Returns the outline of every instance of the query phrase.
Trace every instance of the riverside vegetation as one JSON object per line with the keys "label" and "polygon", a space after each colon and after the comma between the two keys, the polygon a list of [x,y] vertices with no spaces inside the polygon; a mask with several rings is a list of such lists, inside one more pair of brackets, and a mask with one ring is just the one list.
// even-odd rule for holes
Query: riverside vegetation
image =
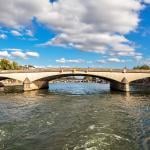
{"label": "riverside vegetation", "polygon": [[0,70],[22,70],[26,69],[35,68],[34,66],[30,65],[24,65],[24,66],[17,63],[17,62],[6,59],[0,59]]}
{"label": "riverside vegetation", "polygon": [[19,65],[17,62],[8,60],[6,59],[1,59],[0,62],[0,69],[3,70],[18,70],[22,67],[20,66]]}

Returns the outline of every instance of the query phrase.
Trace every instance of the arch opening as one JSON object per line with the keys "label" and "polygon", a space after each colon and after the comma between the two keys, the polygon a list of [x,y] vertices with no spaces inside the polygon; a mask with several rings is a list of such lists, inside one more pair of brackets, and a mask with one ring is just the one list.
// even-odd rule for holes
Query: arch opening
{"label": "arch opening", "polygon": [[66,76],[68,77],[63,77],[57,78],[53,80],[50,81],[50,83],[57,83],[62,82],[69,83],[73,82],[74,83],[82,83],[80,82],[85,83],[89,82],[94,83],[104,83],[102,84],[107,83],[107,84],[110,82],[105,79],[100,78],[91,76]]}
{"label": "arch opening", "polygon": [[95,78],[99,79],[104,80],[110,83],[111,82],[119,82],[113,79],[101,76],[94,75],[88,74],[84,73],[86,74],[62,74],[50,76],[44,77],[34,81],[32,82],[41,81],[52,81],[57,80],[62,78],[77,77],[88,77],[86,78],[90,77],[88,78],[92,77],[90,78]]}
{"label": "arch opening", "polygon": [[14,92],[23,91],[23,82],[22,81],[11,78],[5,77],[0,77],[0,91],[4,92],[2,91],[9,92]]}
{"label": "arch opening", "polygon": [[131,82],[130,83],[131,92],[132,91],[150,91],[150,77],[145,77],[147,78],[138,79]]}
{"label": "arch opening", "polygon": [[74,94],[86,94],[100,92],[106,92],[110,91],[110,80],[96,76],[92,75],[74,74],[75,75],[69,74],[64,74],[66,75],[61,75],[53,76],[45,78],[43,78],[34,82],[37,85],[41,80],[41,82],[45,80],[49,83],[48,85],[48,89],[50,92]]}
{"label": "arch opening", "polygon": [[98,80],[98,82],[103,84],[103,83],[108,85],[108,88],[112,90],[123,91],[127,90],[126,89],[126,87],[124,87],[124,83],[122,86],[122,83],[115,80],[107,77],[101,76],[90,74],[84,73],[86,74],[74,73],[75,74],[69,73],[71,74],[61,74],[50,76],[44,77],[34,81],[33,82],[36,87],[37,88],[41,89],[42,88],[46,88],[50,86],[49,82],[52,82],[58,80],[58,82],[61,78],[65,78],[65,79],[69,77],[80,77],[91,78],[95,80]]}

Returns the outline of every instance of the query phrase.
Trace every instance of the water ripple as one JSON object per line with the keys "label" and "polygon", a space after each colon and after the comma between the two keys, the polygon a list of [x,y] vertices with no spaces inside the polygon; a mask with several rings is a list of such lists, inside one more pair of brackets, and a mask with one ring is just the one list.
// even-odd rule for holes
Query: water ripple
{"label": "water ripple", "polygon": [[82,84],[84,83],[79,84],[51,84],[49,90],[45,90],[21,93],[0,94],[0,149],[3,150],[46,150],[101,150],[150,150],[150,105],[149,101],[150,97],[149,94],[141,93],[127,93],[127,94],[116,92],[110,92],[108,85],[90,84],[91,83]]}

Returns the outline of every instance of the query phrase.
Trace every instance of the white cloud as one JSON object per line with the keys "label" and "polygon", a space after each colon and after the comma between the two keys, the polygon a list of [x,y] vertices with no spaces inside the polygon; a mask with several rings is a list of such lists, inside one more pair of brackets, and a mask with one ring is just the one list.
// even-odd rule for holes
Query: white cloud
{"label": "white cloud", "polygon": [[106,60],[97,60],[97,63],[103,64],[106,63]]}
{"label": "white cloud", "polygon": [[11,52],[11,55],[14,57],[23,58],[21,59],[26,59],[27,58],[25,53],[24,53],[20,51],[13,51],[15,52]]}
{"label": "white cloud", "polygon": [[17,36],[22,36],[22,35],[19,31],[13,30],[11,32],[12,35]]}
{"label": "white cloud", "polygon": [[[21,30],[20,28],[20,31],[14,30],[11,31],[11,34],[18,37],[25,36],[28,36],[33,38],[34,35],[32,31],[30,30]],[[24,38],[25,37],[23,37],[23,38]]]}
{"label": "white cloud", "polygon": [[[132,43],[124,36],[132,31],[136,31],[137,28],[140,21],[139,14],[143,7],[140,0],[96,0],[92,1],[74,0],[60,0],[52,4],[49,3],[49,0],[34,0],[30,1],[20,0],[7,0],[0,2],[0,23],[6,26],[16,28],[21,28],[30,24],[34,17],[41,23],[44,24],[51,29],[55,30],[58,34],[58,35],[44,44],[45,45],[53,45],[71,47],[84,51],[94,52],[103,54],[112,52],[116,54],[121,53],[126,53],[126,54],[134,52],[135,54],[135,48]],[[145,0],[145,2],[149,3],[149,0]],[[29,35],[33,35],[30,32]]]}
{"label": "white cloud", "polygon": [[0,39],[6,39],[7,37],[7,35],[5,34],[0,34]]}
{"label": "white cloud", "polygon": [[43,15],[44,13],[37,17],[39,20],[44,23],[49,27],[55,29],[59,34],[57,36],[42,45],[49,46],[55,45],[58,46],[62,46],[73,47],[80,50],[99,53],[103,54],[113,52],[116,54],[123,52],[127,54],[131,52],[135,52],[135,48],[133,44],[125,37],[125,35],[137,29],[139,21],[140,21],[139,16],[139,12],[142,8],[140,1],[134,0],[112,0],[114,1],[106,0],[85,1],[77,0],[66,0],[62,1],[59,1],[52,6],[50,6],[49,12],[47,16]]}
{"label": "white cloud", "polygon": [[122,60],[118,58],[108,58],[107,61],[110,62],[120,63],[121,62],[125,62],[125,60]]}
{"label": "white cloud", "polygon": [[10,54],[6,51],[0,51],[0,58],[6,58],[10,57]]}
{"label": "white cloud", "polygon": [[81,59],[68,59],[62,58],[55,61],[58,63],[64,64],[67,63],[84,63],[85,61]]}
{"label": "white cloud", "polygon": [[26,56],[29,57],[27,56],[32,57],[39,57],[39,53],[35,52],[26,52]]}
{"label": "white cloud", "polygon": [[40,56],[39,53],[35,52],[36,51],[32,51],[26,50],[26,51],[22,49],[14,48],[4,48],[6,49],[2,49],[0,52],[0,57],[13,57],[18,58],[25,59],[33,57],[36,58]]}
{"label": "white cloud", "polygon": [[142,1],[148,4],[150,4],[150,0],[144,0]]}
{"label": "white cloud", "polygon": [[33,32],[30,30],[26,30],[26,35],[32,37],[34,36]]}
{"label": "white cloud", "polygon": [[45,5],[44,3],[48,3],[48,0],[43,0],[41,4],[41,0],[34,0],[30,1],[22,0],[5,0],[0,2],[0,20],[1,24],[8,27],[19,28],[23,27],[23,26],[28,24],[29,25],[34,16],[44,9]]}
{"label": "white cloud", "polygon": [[14,48],[5,48],[1,50],[5,51],[24,51],[22,49]]}
{"label": "white cloud", "polygon": [[20,58],[25,59],[32,57],[39,57],[39,53],[31,51],[26,52],[22,52],[23,50],[19,51],[15,51],[11,52],[11,56]]}
{"label": "white cloud", "polygon": [[115,57],[111,57],[113,58],[109,58],[98,60],[96,62],[101,64],[110,63],[124,63],[128,61],[132,61],[130,60],[126,60]]}
{"label": "white cloud", "polygon": [[36,58],[40,56],[39,53],[31,51],[25,52],[21,52],[24,50],[20,51],[15,51],[11,52],[11,56],[20,58],[25,59],[32,57],[35,57]]}
{"label": "white cloud", "polygon": [[55,61],[58,63],[65,63],[66,62],[65,58],[62,58]]}
{"label": "white cloud", "polygon": [[142,60],[143,56],[139,55],[137,55],[133,57],[137,60],[137,61]]}

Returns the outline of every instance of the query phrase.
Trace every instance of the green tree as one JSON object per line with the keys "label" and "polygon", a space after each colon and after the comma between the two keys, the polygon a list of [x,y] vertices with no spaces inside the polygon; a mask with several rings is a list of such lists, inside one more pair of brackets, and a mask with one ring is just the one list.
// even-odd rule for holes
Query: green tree
{"label": "green tree", "polygon": [[18,70],[20,68],[17,62],[13,61],[12,64],[12,69],[14,70]]}
{"label": "green tree", "polygon": [[148,65],[144,65],[140,66],[137,66],[132,69],[135,69],[146,70],[150,70],[150,66]]}
{"label": "green tree", "polygon": [[20,69],[19,65],[17,65],[19,64],[13,61],[14,62],[12,62],[6,59],[1,59],[0,62],[0,69],[3,70],[16,70]]}
{"label": "green tree", "polygon": [[0,68],[3,70],[7,70],[11,69],[11,65],[9,60],[3,59],[1,59],[0,64]]}

